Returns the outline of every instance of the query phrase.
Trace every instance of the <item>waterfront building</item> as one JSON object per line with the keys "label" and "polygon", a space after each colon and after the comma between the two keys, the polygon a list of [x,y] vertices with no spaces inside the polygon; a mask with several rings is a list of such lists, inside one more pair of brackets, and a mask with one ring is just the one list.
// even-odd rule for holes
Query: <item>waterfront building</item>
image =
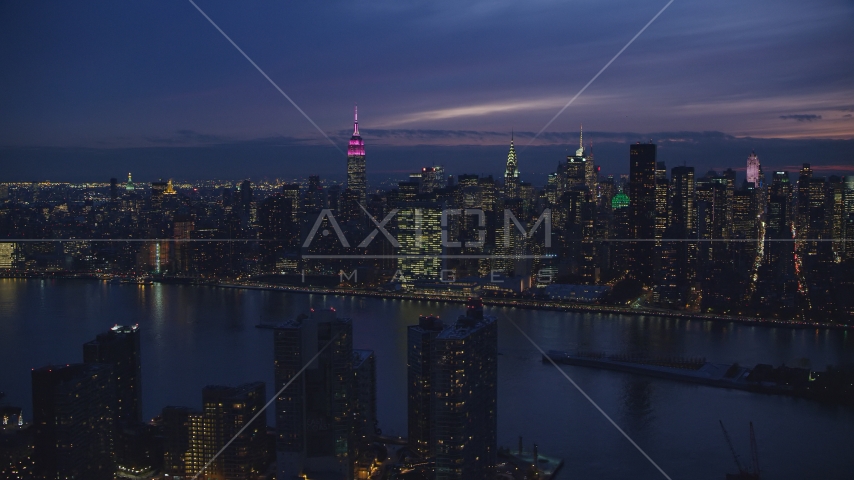
{"label": "waterfront building", "polygon": [[138,325],[130,326],[116,325],[106,332],[98,335],[95,339],[83,345],[83,359],[86,364],[109,364],[112,368],[113,383],[116,387],[117,397],[115,419],[118,423],[127,424],[134,424],[142,422],[142,395],[140,345],[140,334]]}
{"label": "waterfront building", "polygon": [[442,239],[442,205],[435,202],[425,201],[412,201],[401,207],[397,215],[398,227],[397,239],[400,244],[398,267],[402,274],[404,283],[409,284],[414,280],[438,280],[443,261],[441,257],[443,252]]}
{"label": "waterfront building", "polygon": [[274,330],[275,387],[278,392],[287,383],[292,382],[276,399],[276,443],[278,472],[277,479],[291,480],[310,473],[331,475],[340,479],[352,478],[355,453],[353,415],[353,370],[352,323],[349,318],[338,318],[334,309],[318,310],[279,325]]}
{"label": "waterfront building", "polygon": [[670,220],[664,234],[665,239],[676,241],[664,241],[659,248],[659,284],[656,290],[661,305],[682,309],[686,308],[696,278],[697,266],[698,244],[693,242],[685,242],[680,240],[696,238],[697,230],[696,188],[693,167],[682,166],[671,169],[671,181]]}
{"label": "waterfront building", "polygon": [[412,325],[407,328],[407,377],[408,399],[407,409],[408,427],[408,445],[413,452],[424,457],[429,457],[435,455],[435,443],[431,436],[431,407],[433,394],[432,385],[433,348],[436,338],[444,327],[442,321],[435,315],[420,316],[418,325]]}
{"label": "waterfront building", "polygon": [[431,354],[431,387],[433,394],[433,403],[431,407],[431,441],[435,443],[436,480],[484,480],[491,478],[497,458],[497,324],[495,318],[484,316],[482,301],[476,298],[468,300],[466,313],[453,324],[443,329],[436,337]]}

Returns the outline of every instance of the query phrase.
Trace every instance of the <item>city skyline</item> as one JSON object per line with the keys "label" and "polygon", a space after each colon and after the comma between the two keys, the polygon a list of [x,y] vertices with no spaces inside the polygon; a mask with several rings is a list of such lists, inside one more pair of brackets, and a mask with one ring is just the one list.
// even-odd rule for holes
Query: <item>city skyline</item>
{"label": "city skyline", "polygon": [[[495,1],[237,4],[220,0],[190,0],[153,7],[142,3],[56,4],[11,1],[0,5],[0,405],[0,477],[22,480],[73,478],[147,480],[556,480],[558,476],[650,479],[847,478],[854,467],[846,452],[854,419],[854,138],[854,63],[850,62],[854,5],[850,0],[761,3]],[[749,460],[741,455],[739,432],[749,432]]]}
{"label": "city skyline", "polygon": [[[345,109],[354,102],[363,105],[363,135],[373,146],[375,172],[394,171],[399,158],[440,157],[443,164],[459,163],[469,171],[499,173],[484,160],[492,154],[472,151],[472,146],[503,146],[508,132],[515,129],[521,155],[540,173],[575,135],[576,125],[586,123],[606,171],[619,160],[607,144],[651,139],[665,147],[672,136],[673,158],[662,158],[671,164],[699,157],[698,169],[725,167],[704,156],[704,150],[721,150],[721,141],[761,153],[774,168],[799,164],[798,155],[814,155],[813,164],[849,172],[854,146],[849,62],[836,62],[851,35],[842,19],[852,16],[851,5],[832,1],[817,10],[791,1],[775,8],[752,4],[735,7],[672,4],[530,147],[526,144],[545,123],[636,31],[636,18],[651,17],[661,6],[539,3],[520,10],[509,4],[471,4],[457,8],[377,5],[364,9],[336,3],[325,13],[309,6],[265,6],[242,10],[213,2],[200,5],[306,112],[340,149],[346,146]],[[47,172],[59,181],[109,167],[127,171],[130,161],[149,169],[139,178],[188,177],[188,172],[218,178],[231,176],[230,163],[252,161],[250,177],[281,176],[281,172],[316,164],[300,174],[309,175],[339,164],[337,151],[188,4],[170,6],[171,20],[135,6],[65,12],[65,6],[39,16],[31,4],[8,5],[0,60],[13,67],[5,70],[0,154],[9,160],[11,181],[37,181]],[[344,20],[365,26],[353,53],[334,47],[346,29],[335,29]],[[407,57],[386,44],[384,35],[394,33],[411,42]],[[561,17],[584,19],[568,39],[557,36]],[[48,30],[67,39],[60,49],[37,37]],[[292,31],[272,28],[282,18],[299,19]],[[65,18],[90,26],[72,35]],[[506,36],[508,12],[513,12],[513,34]],[[263,32],[267,42],[258,42],[249,32]],[[699,18],[714,18],[716,22],[699,27]],[[88,58],[89,64],[75,64],[68,58]],[[473,21],[477,35],[462,27]],[[455,41],[467,48],[442,48]]]}

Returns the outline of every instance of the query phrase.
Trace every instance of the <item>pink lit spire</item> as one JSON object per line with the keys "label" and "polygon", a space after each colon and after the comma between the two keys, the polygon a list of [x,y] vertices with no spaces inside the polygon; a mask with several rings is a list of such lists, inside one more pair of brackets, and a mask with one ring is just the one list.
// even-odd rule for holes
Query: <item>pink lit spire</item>
{"label": "pink lit spire", "polygon": [[365,154],[364,143],[360,135],[358,125],[358,113],[357,106],[354,106],[354,132],[349,142],[348,149],[348,156],[364,156]]}
{"label": "pink lit spire", "polygon": [[358,123],[358,112],[357,105],[354,105],[354,131],[353,135],[355,136],[359,136]]}

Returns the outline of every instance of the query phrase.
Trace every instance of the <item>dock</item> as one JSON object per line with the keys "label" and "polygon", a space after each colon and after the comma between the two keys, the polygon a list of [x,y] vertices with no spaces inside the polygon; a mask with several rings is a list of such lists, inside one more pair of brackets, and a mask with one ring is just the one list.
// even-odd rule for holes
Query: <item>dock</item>
{"label": "dock", "polygon": [[744,390],[765,393],[790,394],[792,389],[781,385],[762,384],[747,379],[753,370],[736,364],[726,364],[676,359],[670,362],[639,359],[634,359],[621,355],[608,355],[600,353],[581,352],[573,354],[567,352],[550,350],[543,358],[543,362],[549,362],[550,358],[554,363],[611,370],[671,380],[725,388]]}

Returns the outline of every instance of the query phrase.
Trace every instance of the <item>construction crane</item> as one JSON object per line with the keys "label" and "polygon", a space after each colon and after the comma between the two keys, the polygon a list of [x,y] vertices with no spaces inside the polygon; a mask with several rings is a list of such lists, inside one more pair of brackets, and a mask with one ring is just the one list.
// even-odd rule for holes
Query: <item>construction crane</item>
{"label": "construction crane", "polygon": [[753,423],[751,422],[749,423],[750,431],[750,444],[752,464],[752,470],[755,474],[758,479],[761,473],[759,467],[758,448],[754,430]]}
{"label": "construction crane", "polygon": [[759,480],[760,478],[758,463],[758,452],[752,422],[750,424],[751,460],[751,467],[745,467],[742,463],[738,454],[735,449],[730,437],[723,423],[719,420],[725,439],[733,456],[735,462],[739,472],[738,474],[726,474],[726,480]]}

